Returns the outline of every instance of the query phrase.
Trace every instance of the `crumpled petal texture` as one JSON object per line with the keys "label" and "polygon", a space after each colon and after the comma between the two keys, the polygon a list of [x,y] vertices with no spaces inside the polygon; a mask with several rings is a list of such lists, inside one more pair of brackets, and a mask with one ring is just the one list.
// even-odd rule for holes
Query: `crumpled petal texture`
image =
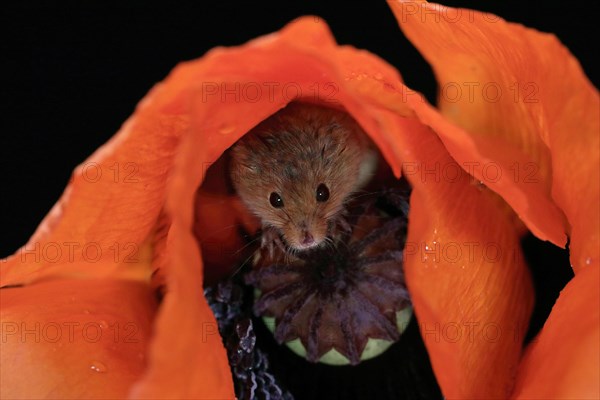
{"label": "crumpled petal texture", "polygon": [[[186,229],[196,223],[202,229],[204,221],[190,212],[197,185],[203,181],[207,166],[216,161],[224,151],[252,127],[294,99],[320,102],[344,108],[353,115],[379,146],[392,169],[399,175],[404,162],[416,166],[439,162],[453,162],[434,132],[415,118],[419,104],[408,104],[401,100],[407,91],[396,71],[375,56],[348,46],[338,47],[324,24],[308,17],[293,23],[277,34],[255,40],[242,47],[213,50],[199,61],[182,64],[167,80],[165,85],[172,86],[185,79],[197,93],[183,97],[166,106],[167,111],[191,108],[191,130],[198,133],[184,136],[174,168],[172,189],[167,199],[167,207],[172,215],[178,214]],[[407,256],[406,268],[416,310],[422,324],[438,333],[426,337],[436,372],[447,395],[506,397],[519,357],[523,331],[513,327],[525,325],[531,309],[532,296],[530,281],[520,255],[517,236],[512,225],[496,221],[506,217],[498,199],[488,191],[483,191],[466,173],[456,182],[438,181],[434,178],[422,178],[421,169],[407,174],[420,204],[411,211],[411,225],[408,240],[417,250]],[[461,246],[461,255],[430,257],[426,263],[422,258],[425,244],[435,245],[439,246]],[[503,254],[489,262],[483,252],[488,241],[498,247]],[[490,326],[503,332],[502,338],[487,337]],[[459,339],[447,333],[456,328],[461,330]],[[221,240],[232,240],[236,230],[231,230],[230,238],[221,235]],[[216,190],[212,198],[218,199],[224,194]],[[252,96],[253,101],[244,101],[243,96]]]}
{"label": "crumpled petal texture", "polygon": [[[436,164],[461,169],[446,149],[453,150],[451,137],[470,137],[465,128],[448,121],[430,105],[416,99],[402,83],[397,71],[370,53],[337,44],[321,19],[301,18],[276,33],[238,47],[214,49],[198,60],[182,63],[144,99],[120,132],[89,159],[106,169],[131,162],[138,168],[137,180],[128,186],[104,176],[94,185],[79,176],[80,169],[50,216],[45,220],[28,245],[53,241],[97,241],[103,249],[115,243],[133,243],[152,254],[134,275],[121,265],[87,268],[88,263],[22,261],[18,254],[1,267],[3,286],[69,277],[128,279],[147,282],[150,272],[157,271],[168,288],[153,325],[146,368],[128,393],[134,398],[234,398],[226,355],[212,315],[202,294],[203,266],[217,268],[203,257],[207,249],[203,238],[210,237],[228,253],[239,238],[235,229],[225,229],[248,219],[223,192],[196,194],[210,165],[252,127],[293,100],[313,101],[345,108],[371,136],[398,177],[402,171],[413,187],[405,266],[407,281],[433,366],[446,397],[507,398],[521,353],[521,345],[532,304],[532,288],[520,251],[516,229],[509,221],[501,199],[464,173],[451,180],[435,174]],[[542,202],[541,214],[523,218],[555,241],[561,241],[564,227],[561,211],[547,197],[547,187],[533,189],[509,183],[507,193],[495,189],[510,204],[524,204],[527,195]],[[478,147],[492,146],[484,139],[469,143],[475,161],[495,160],[495,154],[479,154]],[[33,366],[18,373],[37,373]],[[62,392],[48,392],[47,396],[60,396]],[[545,226],[541,216],[552,218]],[[133,302],[125,294],[120,301]],[[78,261],[86,261],[80,251]]]}
{"label": "crumpled petal texture", "polygon": [[[443,116],[420,114],[421,120],[435,129],[454,159],[507,201],[535,235],[564,247],[564,234],[568,234],[571,265],[576,273],[591,277],[587,284],[577,275],[561,295],[540,335],[529,349],[519,372],[517,394],[519,398],[599,398],[600,394],[598,355],[600,351],[598,311],[598,283],[597,272],[600,248],[600,168],[600,106],[598,92],[585,76],[578,62],[553,35],[541,33],[517,24],[509,23],[496,16],[471,10],[455,9],[422,1],[400,1],[390,3],[402,30],[433,67],[440,86],[439,106]],[[451,120],[463,129],[447,128]],[[486,173],[486,163],[492,168]]]}
{"label": "crumpled petal texture", "polygon": [[[597,204],[600,193],[600,100],[597,90],[586,77],[577,61],[554,35],[542,33],[518,24],[509,23],[494,15],[465,9],[456,9],[422,1],[396,0],[390,3],[402,30],[432,66],[440,86],[439,107],[445,119],[421,115],[422,119],[436,130],[453,158],[507,201],[536,236],[564,247],[566,233],[570,239],[571,262],[575,270],[591,264],[598,266],[600,250],[600,209]],[[446,129],[450,120],[465,130]]]}

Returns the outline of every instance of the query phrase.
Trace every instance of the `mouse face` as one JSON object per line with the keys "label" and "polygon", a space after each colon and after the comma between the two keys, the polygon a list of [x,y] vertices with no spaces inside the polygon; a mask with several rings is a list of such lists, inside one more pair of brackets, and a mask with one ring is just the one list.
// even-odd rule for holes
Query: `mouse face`
{"label": "mouse face", "polygon": [[231,177],[236,191],[248,208],[260,218],[264,226],[277,228],[288,245],[295,250],[306,250],[323,244],[332,225],[343,210],[353,191],[357,189],[361,165],[365,151],[358,125],[346,114],[340,111],[307,104],[289,105],[256,127],[242,138],[232,149]]}

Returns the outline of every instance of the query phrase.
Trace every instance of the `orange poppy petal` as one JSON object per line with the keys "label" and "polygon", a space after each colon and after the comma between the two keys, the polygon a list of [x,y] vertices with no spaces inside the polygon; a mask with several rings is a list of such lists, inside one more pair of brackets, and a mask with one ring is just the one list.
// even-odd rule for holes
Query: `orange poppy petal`
{"label": "orange poppy petal", "polygon": [[[185,78],[189,88],[181,98],[166,106],[167,110],[191,108],[192,118],[191,129],[199,134],[186,135],[183,139],[173,172],[172,186],[167,197],[167,208],[173,217],[173,225],[190,244],[192,227],[210,229],[228,224],[229,216],[190,211],[197,207],[213,207],[216,199],[225,200],[222,189],[207,190],[201,197],[196,197],[196,187],[203,182],[207,169],[223,152],[252,127],[295,98],[343,107],[350,112],[378,144],[387,160],[399,176],[402,164],[420,168],[427,163],[454,163],[434,133],[415,118],[417,106],[401,101],[406,91],[396,71],[374,55],[348,47],[337,47],[325,25],[308,17],[294,22],[278,33],[251,42],[241,47],[213,50],[200,60],[187,63],[176,69],[166,82],[164,87],[175,87]],[[501,200],[474,185],[466,173],[453,184],[421,179],[420,170],[407,175],[414,187],[413,207],[408,242],[417,246],[418,253],[407,253],[407,276],[417,315],[424,327],[425,338],[438,377],[447,396],[463,395],[506,396],[518,361],[525,324],[531,309],[531,285],[520,254],[517,235],[501,205]],[[435,241],[441,246],[461,245],[464,253],[454,260],[431,257],[425,263],[421,258],[421,246]],[[469,330],[469,334],[458,340],[438,340],[455,327]],[[183,248],[171,254],[182,254],[195,261],[195,254]],[[222,239],[224,246],[232,237],[215,235],[214,247]],[[155,374],[145,379],[146,384],[161,377]],[[429,334],[426,329],[438,329],[438,336]]]}
{"label": "orange poppy petal", "polygon": [[[40,225],[28,243],[3,262],[0,269],[1,286],[29,283],[46,278],[65,277],[95,277],[134,278],[148,281],[152,270],[149,263],[138,263],[147,250],[143,247],[149,245],[164,201],[167,179],[178,140],[186,125],[182,117],[162,114],[157,115],[147,111],[148,107],[143,107],[136,115],[145,114],[145,118],[133,118],[127,121],[119,133],[99,149],[74,171],[70,182],[60,199]],[[134,270],[133,265],[140,267]]]}
{"label": "orange poppy petal", "polygon": [[[101,161],[114,155],[125,159],[139,156],[148,169],[140,187],[147,192],[102,186],[103,194],[95,197],[93,189],[79,189],[65,195],[61,219],[46,222],[38,240],[47,240],[57,230],[68,237],[109,239],[134,231],[135,243],[149,243],[154,252],[153,267],[161,265],[168,288],[157,320],[146,373],[130,392],[133,397],[231,397],[233,392],[223,347],[215,329],[215,321],[202,295],[202,259],[192,232],[231,225],[230,214],[217,218],[196,208],[207,207],[204,198],[195,196],[208,168],[224,151],[253,126],[296,98],[342,106],[351,113],[372,137],[397,175],[403,167],[418,168],[407,175],[414,187],[408,242],[420,246],[435,242],[443,246],[464,242],[472,251],[451,262],[447,257],[422,259],[407,250],[407,278],[434,367],[445,394],[500,396],[505,393],[521,347],[522,331],[509,338],[503,333],[527,320],[531,302],[530,282],[524,270],[513,227],[501,219],[506,217],[498,199],[472,185],[466,174],[455,185],[423,179],[417,174],[430,163],[443,162],[445,166],[454,163],[436,136],[414,117],[428,107],[402,101],[407,91],[395,70],[375,56],[349,47],[338,47],[322,21],[304,17],[276,34],[264,37],[237,48],[212,50],[200,60],[184,63],[150,93],[122,131],[93,157]],[[50,268],[33,265],[19,267],[9,263],[2,282],[18,282]],[[472,329],[473,340],[448,340],[448,332],[455,324]],[[484,258],[482,238],[496,245],[503,254],[492,262]],[[426,328],[437,324],[444,341],[427,334]],[[490,324],[499,329],[503,336],[490,340]],[[220,237],[224,242],[233,239],[233,234]],[[137,148],[126,145],[135,137]],[[111,206],[121,212],[111,215]],[[75,216],[83,218],[81,228]]]}
{"label": "orange poppy petal", "polygon": [[567,285],[563,290],[541,332],[527,350],[520,367],[514,394],[516,399],[600,399],[600,310],[598,306],[600,302],[600,273],[598,268],[583,268]]}
{"label": "orange poppy petal", "polygon": [[[189,257],[184,263],[170,254],[172,248],[182,247],[178,241],[172,246],[166,242],[177,236],[170,227],[171,216],[165,213],[164,207],[169,179],[181,137],[189,131],[189,116],[173,108],[168,111],[164,105],[183,100],[189,79],[173,85],[159,85],[153,89],[118,133],[79,167],[62,197],[28,243],[14,255],[0,264],[0,284],[6,286],[47,281],[60,283],[59,279],[81,278],[82,286],[89,279],[135,279],[148,285],[151,273],[159,268],[164,280],[170,285],[155,327],[146,376],[158,375],[172,379],[166,382],[157,378],[155,382],[165,384],[162,389],[141,384],[136,387],[137,396],[147,395],[146,388],[155,389],[150,396],[173,393],[175,377],[187,376],[172,366],[188,365],[189,359],[204,360],[214,358],[217,362],[192,367],[190,377],[205,376],[189,387],[188,397],[233,397],[233,390],[230,373],[221,339],[212,329],[216,324],[203,296],[201,271],[202,267],[199,257]],[[33,302],[44,302],[42,292],[38,301],[36,291],[40,284],[28,287]],[[125,305],[133,301],[126,292],[118,297]],[[186,336],[188,348],[173,346]],[[95,387],[90,387],[85,397],[95,397]],[[3,352],[13,351],[12,346],[3,344]],[[195,248],[196,244],[185,241],[186,246]],[[106,364],[113,363],[107,355]],[[199,279],[187,279],[199,274]],[[200,385],[203,379],[210,384]],[[73,286],[80,282],[68,281]]]}
{"label": "orange poppy petal", "polygon": [[437,138],[424,135],[413,139],[416,159],[420,159],[417,178],[411,180],[413,191],[408,239],[405,251],[405,270],[407,282],[417,314],[421,330],[436,376],[446,398],[505,398],[509,395],[520,356],[522,343],[533,304],[533,296],[530,277],[522,256],[516,228],[501,207],[501,200],[494,194],[465,175],[450,182],[430,175],[438,162],[451,167],[456,171],[461,169],[449,156]]}
{"label": "orange poppy petal", "polygon": [[216,321],[203,295],[202,282],[202,264],[196,241],[187,230],[183,230],[181,221],[175,219],[172,225],[167,242],[171,256],[167,278],[167,292],[161,306],[158,318],[155,323],[153,340],[149,358],[149,366],[143,378],[132,388],[131,398],[170,398],[185,399],[208,398],[234,398],[231,376],[226,354]]}
{"label": "orange poppy petal", "polygon": [[[599,141],[598,92],[585,77],[577,61],[553,35],[541,33],[503,20],[493,15],[464,9],[455,9],[425,2],[396,0],[390,3],[402,30],[433,67],[440,86],[439,106],[444,116],[464,129],[438,129],[448,124],[442,119],[422,116],[437,131],[452,155],[461,165],[469,167],[475,176],[503,197],[537,236],[564,247],[564,232],[571,235],[572,265],[598,263],[599,236],[598,185]],[[561,210],[566,215],[568,223],[561,217]]]}
{"label": "orange poppy petal", "polygon": [[96,279],[98,280],[58,280],[21,287],[0,290],[0,301],[2,305],[0,316],[2,338],[0,356],[0,382],[3,398],[25,399],[40,398],[125,398],[130,387],[141,375],[145,367],[145,355],[151,330],[151,325],[156,305],[153,294],[146,284],[135,282]]}

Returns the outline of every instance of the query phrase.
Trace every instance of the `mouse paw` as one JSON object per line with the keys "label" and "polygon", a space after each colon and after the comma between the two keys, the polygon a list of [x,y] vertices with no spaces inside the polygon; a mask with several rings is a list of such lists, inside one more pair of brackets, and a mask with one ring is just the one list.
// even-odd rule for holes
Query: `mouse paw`
{"label": "mouse paw", "polygon": [[280,236],[280,232],[275,228],[266,226],[262,228],[261,239],[261,248],[266,248],[268,251],[269,257],[273,258],[275,246],[285,252],[285,246]]}

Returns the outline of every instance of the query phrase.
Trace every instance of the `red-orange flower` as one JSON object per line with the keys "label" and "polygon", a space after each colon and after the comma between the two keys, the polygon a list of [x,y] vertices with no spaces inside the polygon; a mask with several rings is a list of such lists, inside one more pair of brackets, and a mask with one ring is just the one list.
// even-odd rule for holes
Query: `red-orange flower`
{"label": "red-orange flower", "polygon": [[[4,397],[234,398],[226,355],[213,316],[202,293],[203,270],[211,250],[205,243],[200,250],[196,236],[221,232],[209,242],[223,253],[242,245],[228,226],[250,223],[236,200],[219,190],[218,182],[197,194],[209,166],[244,133],[295,98],[324,102],[334,100],[354,117],[377,144],[396,175],[403,173],[413,186],[405,268],[407,282],[436,375],[446,398],[563,397],[598,397],[600,315],[598,309],[599,215],[598,92],[587,80],[576,61],[554,37],[475,12],[462,20],[444,18],[445,8],[433,4],[399,1],[390,3],[401,27],[432,65],[440,82],[492,83],[507,91],[510,84],[534,82],[539,90],[539,102],[526,104],[523,97],[501,97],[496,101],[442,101],[437,110],[405,86],[397,71],[371,53],[336,44],[323,21],[303,17],[277,33],[235,48],[216,48],[200,59],[179,65],[162,84],[155,86],[116,136],[87,160],[100,168],[135,162],[139,171],[134,182],[116,181],[105,175],[90,183],[77,169],[67,190],[29,242],[1,266],[2,329],[1,380]],[[520,227],[513,221],[511,208],[536,236],[562,246],[570,239],[571,262],[577,274],[563,292],[537,341],[521,354],[522,339],[534,299],[530,279],[519,246]],[[513,178],[511,167],[530,163],[540,168],[537,182]],[[51,261],[24,256],[35,247],[46,248],[50,244],[65,248]],[[258,90],[252,101],[239,101],[222,93],[238,84]],[[469,334],[453,341],[429,334],[449,326],[467,327]],[[430,249],[451,244],[464,250],[451,259],[436,256]],[[461,172],[451,179],[427,178],[440,165]],[[151,289],[163,277],[168,291],[158,306]],[[484,167],[492,163],[502,172],[497,179],[485,173]],[[50,330],[68,327],[68,334],[49,341]],[[44,333],[45,340],[31,340],[27,330]],[[101,250],[91,261],[88,243]],[[490,340],[488,327],[497,329],[497,339]],[[486,244],[492,243],[497,252],[490,258]]]}

